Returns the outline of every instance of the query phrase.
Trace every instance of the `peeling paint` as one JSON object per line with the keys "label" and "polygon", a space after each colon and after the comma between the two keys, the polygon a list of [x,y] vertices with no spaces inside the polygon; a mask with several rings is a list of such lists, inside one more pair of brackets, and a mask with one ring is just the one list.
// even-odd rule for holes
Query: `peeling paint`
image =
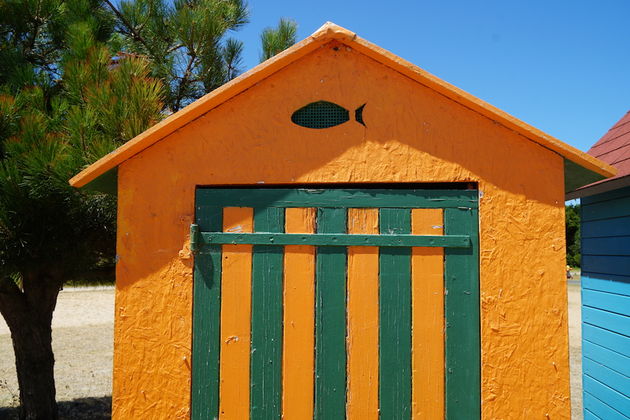
{"label": "peeling paint", "polygon": [[237,336],[229,336],[225,341],[226,344],[228,344],[232,342],[237,342],[239,341],[239,337]]}

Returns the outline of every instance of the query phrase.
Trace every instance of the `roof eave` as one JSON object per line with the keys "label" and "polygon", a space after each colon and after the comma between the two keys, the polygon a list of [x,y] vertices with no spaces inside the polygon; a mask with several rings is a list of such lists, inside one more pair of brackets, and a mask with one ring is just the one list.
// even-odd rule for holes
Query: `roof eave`
{"label": "roof eave", "polygon": [[625,176],[617,177],[593,184],[582,188],[571,190],[565,195],[565,199],[569,200],[586,197],[630,186],[630,174]]}

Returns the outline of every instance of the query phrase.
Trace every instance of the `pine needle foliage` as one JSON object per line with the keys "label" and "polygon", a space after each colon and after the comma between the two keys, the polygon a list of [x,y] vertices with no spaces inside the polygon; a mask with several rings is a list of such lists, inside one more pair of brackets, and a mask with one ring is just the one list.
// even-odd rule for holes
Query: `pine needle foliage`
{"label": "pine needle foliage", "polygon": [[111,0],[105,0],[117,18],[116,26],[121,38],[124,51],[133,54],[147,57],[151,64],[151,75],[162,80],[166,87],[164,102],[168,111],[174,112],[237,76],[241,72],[243,45],[241,41],[229,36],[230,32],[236,31],[248,22],[249,14],[246,3],[240,0],[121,0],[118,6]]}
{"label": "pine needle foliage", "polygon": [[[104,254],[113,255],[114,221],[115,212],[111,198],[81,192],[69,186],[67,180],[85,166],[142,132],[161,118],[163,87],[159,80],[149,77],[149,63],[143,58],[116,57],[109,47],[98,41],[101,26],[91,18],[89,4],[76,0],[74,5],[87,14],[86,20],[74,22],[66,26],[66,35],[52,65],[62,78],[53,80],[54,72],[43,76],[46,71],[29,64],[18,64],[23,74],[32,73],[22,80],[29,82],[20,87],[11,82],[2,85],[0,99],[0,130],[3,155],[0,164],[0,272],[6,275],[26,270],[34,266],[65,265],[63,272],[86,268],[81,262],[92,264]],[[75,17],[77,12],[65,4],[68,15]]]}
{"label": "pine needle foliage", "polygon": [[264,61],[276,55],[296,43],[297,27],[297,23],[291,19],[281,18],[277,27],[264,29],[261,35],[262,51],[260,62]]}

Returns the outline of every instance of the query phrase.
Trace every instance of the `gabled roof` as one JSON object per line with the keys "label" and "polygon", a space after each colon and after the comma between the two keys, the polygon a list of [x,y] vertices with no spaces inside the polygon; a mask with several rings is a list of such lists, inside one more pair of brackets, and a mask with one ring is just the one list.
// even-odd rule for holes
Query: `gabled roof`
{"label": "gabled roof", "polygon": [[309,37],[208,94],[155,125],[88,167],[70,180],[70,184],[76,187],[82,187],[90,183],[93,188],[102,189],[102,185],[116,176],[115,170],[120,164],[149,147],[188,123],[318,48],[325,43],[336,40],[396,71],[489,118],[522,135],[536,143],[563,156],[565,160],[565,188],[569,191],[586,184],[614,175],[614,168],[554,138],[458,88],[453,86],[393,54],[360,38],[353,32],[328,22]]}
{"label": "gabled roof", "polygon": [[616,176],[588,185],[566,195],[571,199],[600,193],[627,186],[630,186],[630,111],[628,111],[616,124],[612,126],[604,136],[591,147],[587,153],[615,167],[618,171]]}

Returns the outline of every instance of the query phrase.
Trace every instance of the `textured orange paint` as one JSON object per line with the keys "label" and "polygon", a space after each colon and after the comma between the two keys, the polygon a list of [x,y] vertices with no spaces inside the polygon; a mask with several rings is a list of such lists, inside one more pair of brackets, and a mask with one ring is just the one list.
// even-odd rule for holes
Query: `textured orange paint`
{"label": "textured orange paint", "polygon": [[[223,245],[222,251],[221,306],[221,324],[220,377],[220,404],[219,417],[223,420],[241,420],[249,418],[250,358],[251,304],[251,281],[252,245]],[[225,232],[253,232],[253,208],[225,208],[223,214],[223,227]]]}
{"label": "textured orange paint", "polygon": [[[412,381],[412,419],[439,420],[444,418],[444,269],[443,248],[412,248],[412,255]],[[443,209],[412,209],[412,233],[419,235],[443,235]]]}
{"label": "textured orange paint", "polygon": [[[338,183],[369,183],[477,182],[483,196],[480,200],[480,272],[481,292],[482,418],[487,419],[534,418],[569,419],[569,387],[566,288],[564,276],[564,194],[562,157],[498,123],[342,44],[334,43],[322,46],[193,121],[119,166],[118,250],[113,402],[114,419],[172,419],[189,417],[192,296],[192,258],[188,249],[188,227],[194,219],[195,186]],[[324,130],[311,130],[291,124],[290,115],[299,107],[322,98],[352,110],[367,102],[364,112],[366,127],[352,121]]]}
{"label": "textured orange paint", "polygon": [[[348,247],[347,291],[348,297],[347,311],[348,323],[347,400],[347,419],[352,420],[375,420],[379,419],[378,391],[379,297],[379,252],[377,247]],[[348,209],[348,233],[357,234],[378,234],[378,209]]]}
{"label": "textured orange paint", "polygon": [[[283,419],[305,419],[312,418],[313,410],[314,352],[315,345],[314,341],[315,273],[315,248],[311,246],[286,246],[284,260],[284,295],[283,380]],[[287,208],[285,212],[285,232],[290,233],[315,233],[315,208]]]}

